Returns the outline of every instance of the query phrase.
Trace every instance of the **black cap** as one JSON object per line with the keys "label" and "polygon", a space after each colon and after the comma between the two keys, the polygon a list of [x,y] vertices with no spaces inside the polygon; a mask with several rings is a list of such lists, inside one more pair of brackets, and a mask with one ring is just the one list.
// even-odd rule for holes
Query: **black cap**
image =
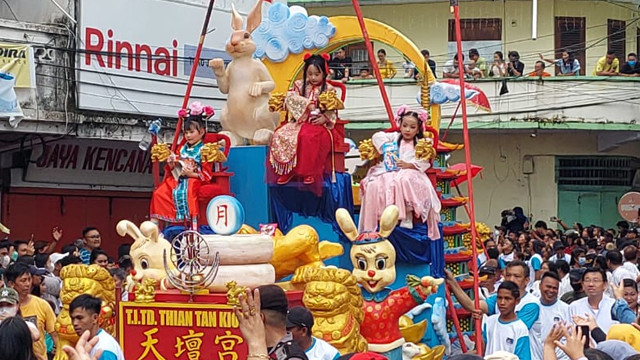
{"label": "black cap", "polygon": [[314,321],[312,313],[304,307],[300,306],[297,306],[290,309],[287,315],[287,320],[286,328],[298,327],[302,328],[305,327],[310,330],[314,327]]}
{"label": "black cap", "polygon": [[46,269],[42,268],[37,268],[36,266],[30,265],[29,266],[30,273],[33,277],[33,275],[38,276],[43,276],[49,273]]}
{"label": "black cap", "polygon": [[561,242],[563,241],[555,241],[553,245],[553,250],[555,251],[566,248],[565,247],[565,245]]}
{"label": "black cap", "polygon": [[259,287],[258,287],[260,295],[261,310],[270,310],[279,312],[287,315],[288,309],[288,301],[285,293],[283,289],[276,285],[264,285]]}
{"label": "black cap", "polygon": [[489,266],[485,265],[485,266],[480,267],[479,272],[478,270],[479,275],[488,274],[495,275],[497,270],[494,266]]}

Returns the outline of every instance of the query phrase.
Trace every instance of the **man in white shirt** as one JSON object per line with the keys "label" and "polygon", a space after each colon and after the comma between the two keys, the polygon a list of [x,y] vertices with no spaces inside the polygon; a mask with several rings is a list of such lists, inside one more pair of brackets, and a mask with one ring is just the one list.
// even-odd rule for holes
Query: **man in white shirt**
{"label": "man in white shirt", "polygon": [[[563,302],[558,300],[558,291],[560,283],[560,279],[556,273],[550,272],[545,272],[542,276],[541,281],[539,285],[540,289],[540,309],[541,331],[541,338],[546,339],[555,324],[561,321],[567,322],[572,321],[569,312],[569,305]],[[569,360],[569,357],[560,349],[556,347],[556,353],[558,360]]]}
{"label": "man in white shirt", "polygon": [[118,342],[108,333],[99,327],[98,319],[101,309],[102,300],[87,294],[83,294],[76,297],[69,306],[69,311],[73,327],[77,335],[80,336],[86,331],[90,331],[90,338],[98,337],[98,341],[89,354],[93,357],[98,350],[102,350],[102,355],[97,359],[102,360],[125,360],[122,350]]}
{"label": "man in white shirt", "polygon": [[287,329],[293,336],[293,340],[304,350],[306,355],[309,360],[336,360],[340,355],[337,349],[330,344],[323,340],[312,336],[311,333],[314,323],[313,316],[309,310],[301,306],[297,306],[290,309],[287,315],[286,324]]}
{"label": "man in white shirt", "polygon": [[556,241],[553,245],[553,250],[555,254],[549,258],[549,261],[551,261],[555,263],[557,260],[564,260],[568,263],[572,262],[571,261],[571,255],[567,254],[564,253],[565,247],[562,241]]}
{"label": "man in white shirt", "polygon": [[630,245],[623,248],[623,255],[625,262],[623,263],[623,267],[636,277],[635,278],[636,282],[640,281],[640,271],[637,264],[637,247],[633,245]]}
{"label": "man in white shirt", "polygon": [[567,262],[563,260],[556,261],[557,271],[559,276],[561,280],[560,281],[558,297],[562,297],[566,293],[573,291],[571,284],[570,277],[570,267]]}
{"label": "man in white shirt", "polygon": [[622,254],[618,251],[611,251],[606,254],[607,265],[612,272],[612,282],[614,286],[619,286],[623,279],[631,279],[635,281],[637,277],[635,276],[624,267],[623,268]]}
{"label": "man in white shirt", "polygon": [[595,268],[587,268],[582,277],[582,285],[588,297],[573,301],[569,306],[569,312],[571,316],[577,315],[583,317],[587,314],[591,314],[595,318],[596,322],[603,332],[607,333],[611,325],[619,323],[613,319],[610,312],[615,300],[609,297],[604,294],[605,290],[608,286],[606,274],[603,269]]}

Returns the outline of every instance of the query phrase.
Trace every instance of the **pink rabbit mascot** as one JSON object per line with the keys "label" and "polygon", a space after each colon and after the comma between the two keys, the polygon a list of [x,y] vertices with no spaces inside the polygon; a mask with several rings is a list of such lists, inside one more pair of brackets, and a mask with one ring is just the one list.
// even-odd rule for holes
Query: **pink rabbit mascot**
{"label": "pink rabbit mascot", "polygon": [[[439,238],[438,224],[440,217],[441,204],[437,193],[425,172],[431,166],[429,161],[416,156],[416,145],[419,140],[424,138],[424,127],[427,120],[427,114],[424,110],[412,111],[408,106],[404,105],[398,109],[396,118],[397,128],[394,132],[377,132],[372,137],[372,141],[375,148],[384,157],[384,161],[369,169],[367,175],[361,182],[361,211],[359,221],[359,232],[376,231],[378,220],[386,207],[390,205],[397,205],[399,210],[400,227],[412,228],[414,216],[427,223],[429,239],[435,240]],[[384,152],[389,148],[393,149],[393,153]]]}
{"label": "pink rabbit mascot", "polygon": [[220,92],[227,95],[227,104],[222,110],[220,119],[224,134],[230,137],[233,146],[245,144],[247,138],[257,145],[268,145],[279,120],[279,115],[268,110],[269,93],[275,88],[275,84],[265,65],[260,60],[252,58],[256,48],[250,34],[258,27],[262,19],[261,10],[263,1],[259,0],[248,15],[247,20],[247,28],[243,30],[243,20],[232,5],[232,24],[233,32],[225,50],[233,59],[225,69],[223,58],[212,59],[209,64],[215,74]]}

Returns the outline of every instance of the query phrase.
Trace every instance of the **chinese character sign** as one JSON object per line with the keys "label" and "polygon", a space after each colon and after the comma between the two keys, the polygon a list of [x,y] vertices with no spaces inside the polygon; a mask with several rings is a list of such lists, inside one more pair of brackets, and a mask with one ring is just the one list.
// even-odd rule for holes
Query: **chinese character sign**
{"label": "chinese character sign", "polygon": [[127,359],[143,360],[147,359],[154,360],[237,360],[246,358],[247,352],[246,344],[238,328],[238,321],[230,306],[225,305],[192,303],[188,304],[178,303],[161,303],[145,304],[120,302],[119,331],[120,344]]}
{"label": "chinese character sign", "polygon": [[207,206],[206,217],[209,225],[216,234],[225,235],[236,234],[244,222],[245,214],[244,209],[238,200],[233,197],[224,195],[213,198]]}

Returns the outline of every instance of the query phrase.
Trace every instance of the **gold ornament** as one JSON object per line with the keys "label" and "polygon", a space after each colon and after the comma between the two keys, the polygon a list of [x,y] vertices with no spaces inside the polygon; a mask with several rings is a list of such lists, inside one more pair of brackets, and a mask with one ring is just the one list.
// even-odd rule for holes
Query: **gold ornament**
{"label": "gold ornament", "polygon": [[427,326],[426,319],[418,323],[414,323],[412,319],[404,315],[399,318],[399,328],[402,335],[405,341],[413,343],[418,344],[424,336]]}
{"label": "gold ornament", "polygon": [[[477,236],[476,243],[476,247],[481,250],[483,249],[482,244],[485,241],[490,238],[491,234],[491,230],[485,223],[477,222],[476,225],[476,232]],[[463,244],[467,249],[471,249],[471,242],[472,234],[469,232],[462,235]]]}
{"label": "gold ornament", "polygon": [[284,103],[286,95],[284,93],[280,92],[275,92],[271,94],[271,95],[268,102],[269,110],[271,112],[280,112],[285,110],[285,103]]}
{"label": "gold ornament", "polygon": [[319,103],[318,108],[322,111],[327,111],[340,110],[344,109],[344,105],[340,98],[339,98],[334,90],[330,91],[327,91],[320,94],[318,98]]}
{"label": "gold ornament", "polygon": [[225,283],[225,285],[228,290],[226,295],[227,299],[227,305],[234,306],[239,306],[240,304],[238,297],[238,296],[246,291],[246,287],[238,287],[236,281],[230,281]]}
{"label": "gold ornament", "polygon": [[171,153],[169,146],[169,144],[165,143],[158,143],[154,145],[153,146],[151,150],[151,160],[154,162],[161,162],[165,161],[170,157]]}
{"label": "gold ornament", "polygon": [[362,140],[359,144],[358,149],[360,153],[360,158],[363,160],[376,161],[380,156],[380,155],[374,146],[371,139],[365,139],[367,140]]}
{"label": "gold ornament", "polygon": [[424,161],[428,161],[432,159],[437,155],[432,142],[424,138],[418,140],[415,146],[415,154],[416,158]]}
{"label": "gold ornament", "polygon": [[364,318],[362,307],[363,302],[360,289],[354,276],[348,270],[336,268],[298,268],[292,278],[292,284],[305,284],[302,302],[312,312],[314,319],[313,335],[328,342],[338,349],[342,354],[367,351],[367,342],[360,333],[360,326]]}
{"label": "gold ornament", "polygon": [[82,294],[88,294],[103,299],[102,306],[98,321],[101,328],[113,335],[115,334],[115,318],[114,314],[115,302],[115,282],[107,270],[97,265],[81,265],[73,264],[64,267],[60,272],[60,277],[63,281],[60,293],[60,299],[63,306],[56,320],[54,327],[59,339],[59,342],[54,360],[68,360],[66,353],[61,349],[65,344],[74,347],[79,338],[73,327],[69,311],[69,306],[72,300]]}
{"label": "gold ornament", "polygon": [[155,292],[156,280],[151,278],[145,278],[142,282],[137,284],[135,291],[135,302],[141,302],[146,303],[155,301]]}
{"label": "gold ornament", "polygon": [[201,154],[202,161],[207,162],[223,163],[227,161],[227,158],[222,150],[222,146],[217,142],[207,143],[203,145],[200,152]]}

